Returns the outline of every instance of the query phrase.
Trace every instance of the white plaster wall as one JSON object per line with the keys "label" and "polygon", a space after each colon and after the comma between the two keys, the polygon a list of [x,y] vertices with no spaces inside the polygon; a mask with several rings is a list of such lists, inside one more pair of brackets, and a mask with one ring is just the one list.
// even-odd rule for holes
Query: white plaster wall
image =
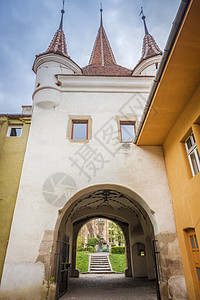
{"label": "white plaster wall", "polygon": [[[78,191],[92,185],[103,184],[113,184],[125,186],[141,196],[154,213],[157,224],[156,233],[163,232],[175,232],[174,218],[162,150],[158,147],[138,147],[132,144],[123,144],[119,142],[118,137],[116,116],[127,114],[133,115],[134,110],[139,120],[142,112],[140,106],[138,109],[138,97],[133,97],[135,93],[116,93],[113,88],[113,92],[61,92],[60,103],[57,107],[50,109],[42,109],[36,106],[34,108],[30,133],[23,168],[18,196],[15,209],[2,280],[2,288],[7,289],[17,282],[18,287],[28,285],[29,279],[26,280],[26,273],[22,267],[25,263],[32,268],[37,259],[40,247],[45,230],[54,230],[60,207],[56,207],[48,203],[43,196],[43,185],[49,176],[56,173],[64,173],[69,175],[75,180]],[[87,143],[72,143],[66,138],[67,133],[68,115],[90,115],[92,119],[92,139]],[[80,158],[77,153],[81,147],[89,147],[106,161],[102,169],[97,162],[96,174],[90,169],[85,168],[91,178],[89,179],[73,164],[72,160],[78,161]],[[107,144],[102,135],[103,130],[107,128],[109,123],[115,133]],[[17,272],[24,273],[24,281],[19,280],[16,276]],[[147,93],[141,93],[142,99],[147,98]],[[37,278],[32,280],[32,285],[37,284]],[[14,263],[15,267],[12,275],[10,271]],[[120,150],[116,151],[119,146],[123,146]],[[91,153],[88,162],[93,157]],[[130,102],[132,107],[130,112]]]}
{"label": "white plaster wall", "polygon": [[149,66],[141,72],[141,75],[146,75],[147,77],[147,75],[151,76],[155,76],[155,75],[157,71],[158,67],[158,65],[156,69],[156,64],[153,64]]}

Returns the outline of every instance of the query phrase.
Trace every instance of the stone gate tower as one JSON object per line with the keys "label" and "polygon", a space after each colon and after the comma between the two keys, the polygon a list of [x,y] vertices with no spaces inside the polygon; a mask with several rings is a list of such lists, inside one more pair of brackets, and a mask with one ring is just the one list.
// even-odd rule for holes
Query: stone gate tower
{"label": "stone gate tower", "polygon": [[[155,278],[154,265],[152,255],[151,240],[156,238],[161,255],[160,266],[163,286],[167,287],[169,280],[177,277],[183,279],[183,274],[177,239],[173,212],[162,148],[158,146],[139,147],[134,144],[135,135],[156,70],[162,54],[155,41],[149,33],[143,16],[145,30],[142,57],[136,67],[132,70],[118,65],[115,58],[103,25],[101,9],[100,25],[88,66],[81,68],[68,56],[63,26],[64,9],[62,11],[60,25],[46,51],[36,56],[33,67],[36,77],[35,89],[33,95],[33,109],[32,122],[23,167],[2,279],[2,289],[11,296],[25,293],[24,299],[28,298],[27,291],[39,299],[41,291],[41,283],[48,275],[48,269],[56,279],[57,298],[60,292],[59,277],[60,271],[55,256],[49,256],[53,245],[54,252],[61,253],[60,243],[67,244],[68,248],[65,258],[70,265],[70,276],[78,277],[79,272],[76,268],[76,239],[81,226],[94,217],[107,218],[116,222],[123,230],[125,237],[127,263],[126,276]],[[146,252],[144,257],[139,255],[141,249]]]}

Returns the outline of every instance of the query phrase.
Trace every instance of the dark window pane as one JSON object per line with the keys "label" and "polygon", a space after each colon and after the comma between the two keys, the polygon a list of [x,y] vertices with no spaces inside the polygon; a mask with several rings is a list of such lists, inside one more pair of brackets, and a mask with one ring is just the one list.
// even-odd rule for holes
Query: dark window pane
{"label": "dark window pane", "polygon": [[192,146],[191,138],[188,138],[188,140],[186,142],[188,149],[189,150]]}
{"label": "dark window pane", "polygon": [[16,129],[15,128],[11,128],[10,135],[11,136],[17,136]]}
{"label": "dark window pane", "polygon": [[195,245],[193,237],[194,236],[190,236],[190,240],[192,248],[195,249],[196,248]]}
{"label": "dark window pane", "polygon": [[197,238],[195,234],[194,236],[197,248],[199,248]]}
{"label": "dark window pane", "polygon": [[196,144],[196,143],[193,133],[191,134],[192,144]]}
{"label": "dark window pane", "polygon": [[73,123],[73,137],[71,138],[79,140],[81,139],[82,140],[86,140],[87,138],[87,123]]}
{"label": "dark window pane", "polygon": [[193,169],[195,175],[200,171],[198,165],[194,151],[190,154],[190,156]]}
{"label": "dark window pane", "polygon": [[21,135],[22,128],[11,128],[10,135],[11,136],[13,136],[20,137]]}
{"label": "dark window pane", "polygon": [[133,141],[135,136],[135,133],[134,124],[121,124],[121,135],[122,141]]}
{"label": "dark window pane", "polygon": [[196,267],[198,278],[200,283],[200,268],[198,267]]}

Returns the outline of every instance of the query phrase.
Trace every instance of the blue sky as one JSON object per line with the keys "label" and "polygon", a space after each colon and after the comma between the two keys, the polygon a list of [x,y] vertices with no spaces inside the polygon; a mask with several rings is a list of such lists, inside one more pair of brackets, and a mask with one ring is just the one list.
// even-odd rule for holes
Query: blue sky
{"label": "blue sky", "polygon": [[[143,22],[139,16],[141,5],[143,7],[149,32],[153,35],[159,47],[163,50],[165,46],[171,27],[181,0],[73,0],[67,0],[65,5],[64,26],[64,30],[67,42],[68,54],[80,67],[87,66],[99,25],[99,12],[100,2],[103,2],[103,23],[116,59],[118,64],[133,69],[140,58],[142,49],[142,42],[144,34]],[[8,0],[4,1],[0,1],[0,69],[0,113],[21,113],[21,105],[28,105],[32,104],[32,95],[34,87],[35,75],[32,70],[33,61],[36,55],[46,50],[55,32],[58,28],[60,20],[60,12],[62,5],[62,0]]]}

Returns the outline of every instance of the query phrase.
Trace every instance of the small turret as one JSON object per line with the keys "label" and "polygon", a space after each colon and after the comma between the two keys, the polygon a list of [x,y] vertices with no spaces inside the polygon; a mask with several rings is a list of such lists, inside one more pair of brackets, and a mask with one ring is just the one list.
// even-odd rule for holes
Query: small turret
{"label": "small turret", "polygon": [[144,27],[145,35],[143,40],[142,55],[138,63],[134,69],[133,71],[133,75],[150,75],[155,76],[156,71],[162,55],[162,52],[155,41],[155,40],[151,34],[150,35],[146,24],[146,18],[143,12],[143,8],[141,6],[141,10],[140,15],[142,15],[142,19],[144,24]]}
{"label": "small turret", "polygon": [[34,104],[41,108],[45,108],[48,109],[59,105],[60,97],[60,89],[59,84],[56,77],[57,74],[83,74],[80,68],[69,56],[67,50],[65,35],[63,31],[63,17],[65,12],[64,7],[64,0],[63,1],[63,7],[61,11],[61,18],[58,30],[56,32],[49,46],[46,51],[36,56],[33,66],[33,70],[36,74],[36,78],[35,89],[33,96]]}

